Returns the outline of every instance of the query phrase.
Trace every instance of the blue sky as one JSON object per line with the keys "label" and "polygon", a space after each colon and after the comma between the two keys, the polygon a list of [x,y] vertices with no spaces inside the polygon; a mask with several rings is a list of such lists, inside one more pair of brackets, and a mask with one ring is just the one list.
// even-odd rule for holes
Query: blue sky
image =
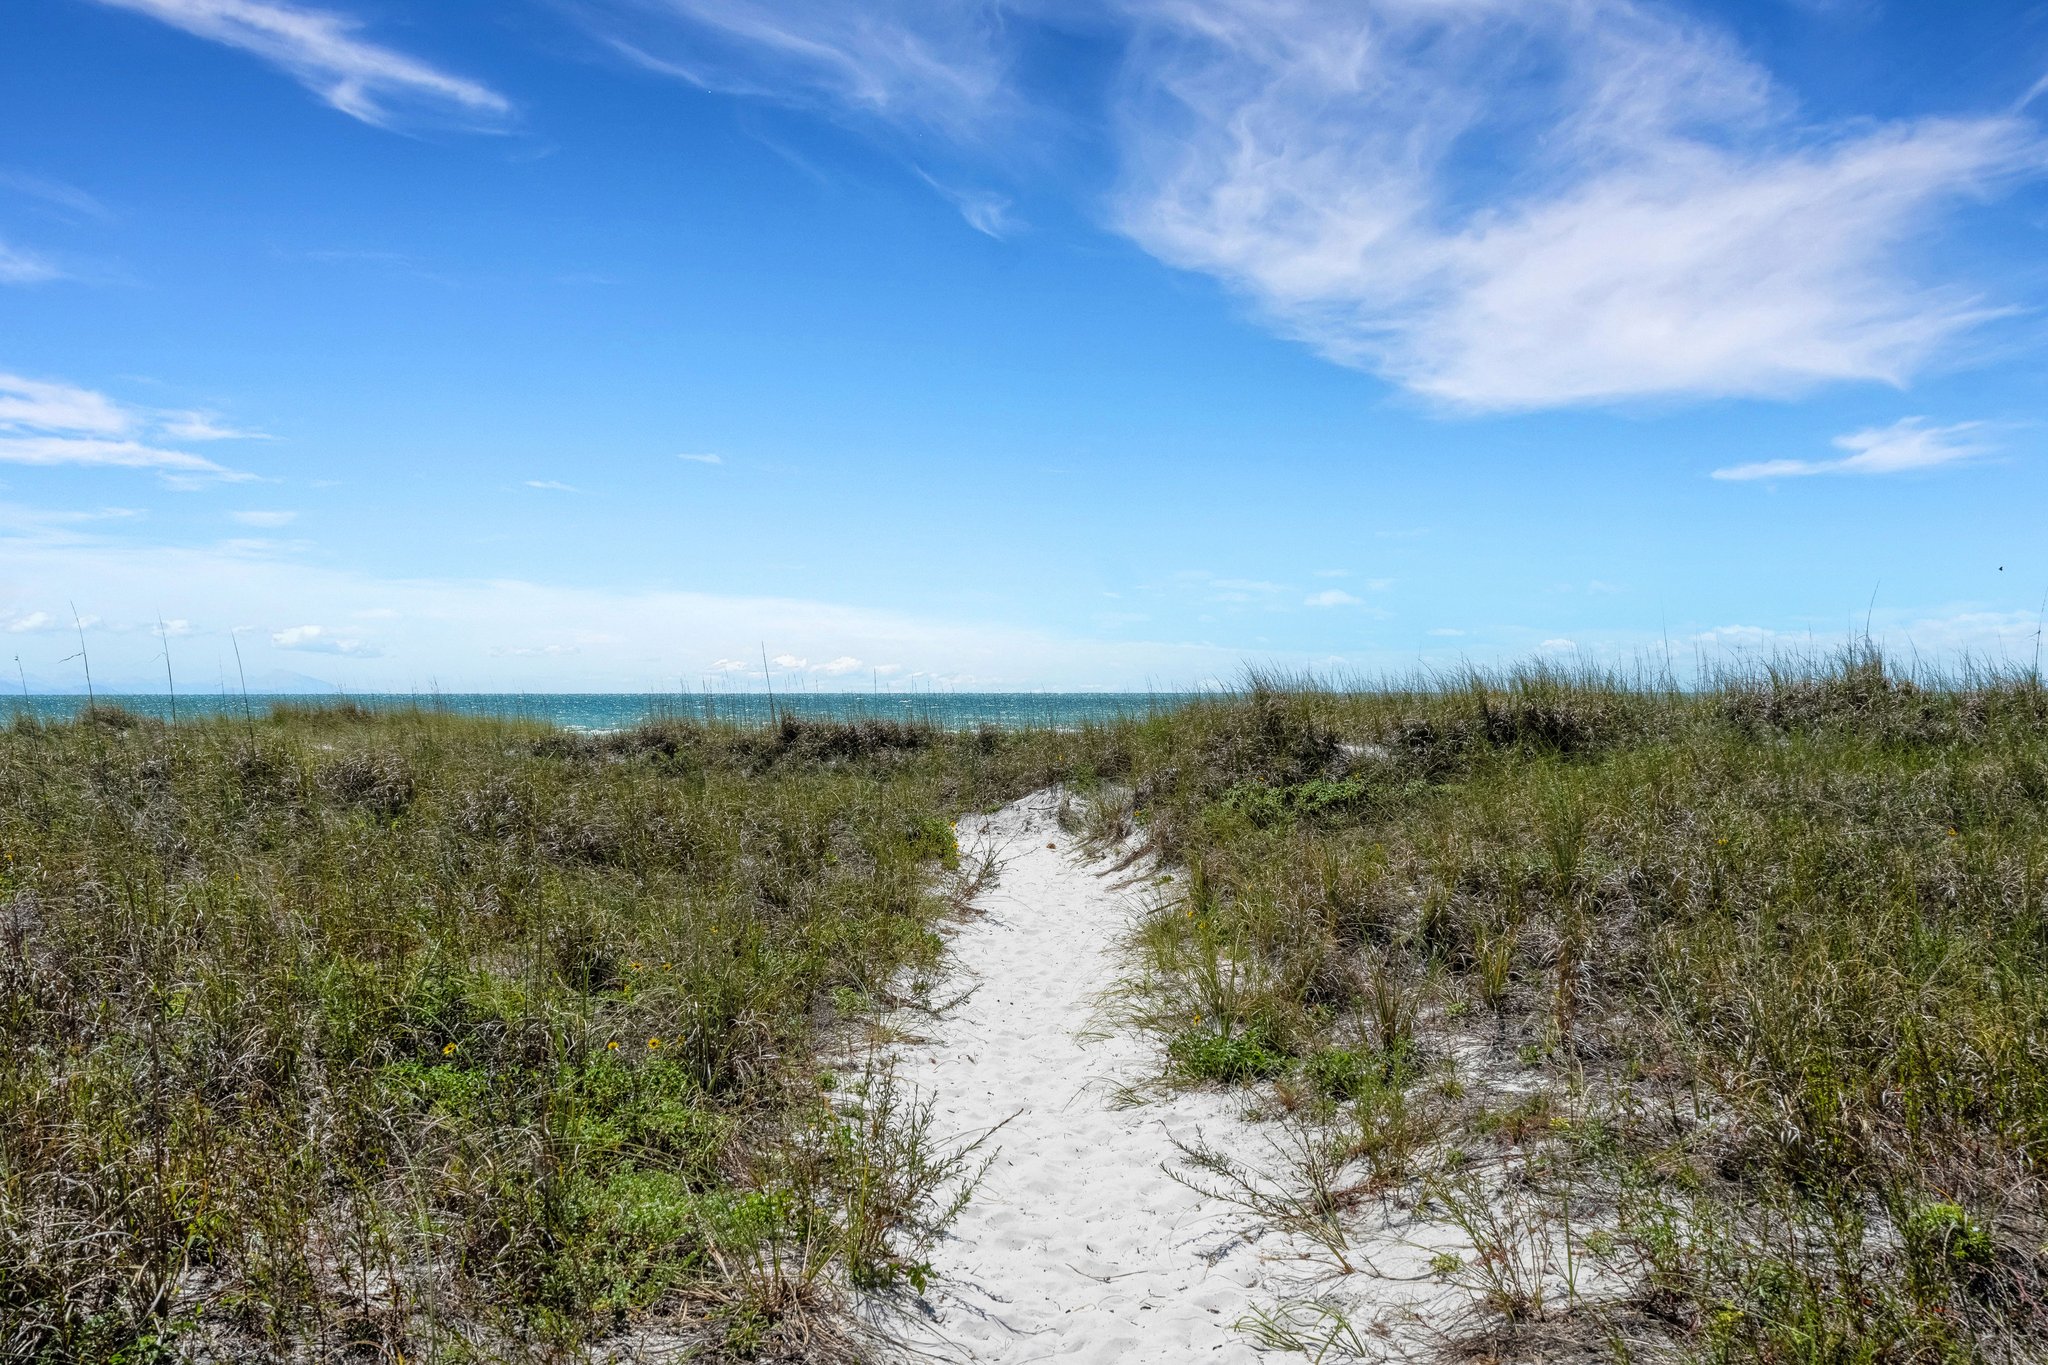
{"label": "blue sky", "polygon": [[1825,646],[1865,623],[1901,652],[2031,659],[2047,584],[2048,4],[1782,0],[1680,5],[1627,0],[574,0],[36,0],[0,15],[0,653],[36,686],[75,682],[78,620],[108,686],[160,679],[164,646],[191,687],[215,685],[239,645],[253,681],[303,675],[353,689],[515,690],[757,686],[764,642],[780,687],[1162,688],[1230,677],[1248,660],[1358,674],[1539,655],[1592,661]]}

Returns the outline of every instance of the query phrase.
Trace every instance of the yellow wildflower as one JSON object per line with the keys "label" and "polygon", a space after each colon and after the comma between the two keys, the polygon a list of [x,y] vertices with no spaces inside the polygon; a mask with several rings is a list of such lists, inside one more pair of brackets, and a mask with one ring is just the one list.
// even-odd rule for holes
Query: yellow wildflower
{"label": "yellow wildflower", "polygon": [[457,1045],[453,1042],[449,1042],[442,1048],[442,1055],[447,1056],[453,1056],[457,1050]]}
{"label": "yellow wildflower", "polygon": [[610,1040],[607,1045],[607,1051],[616,1051],[620,1045],[617,1040]]}

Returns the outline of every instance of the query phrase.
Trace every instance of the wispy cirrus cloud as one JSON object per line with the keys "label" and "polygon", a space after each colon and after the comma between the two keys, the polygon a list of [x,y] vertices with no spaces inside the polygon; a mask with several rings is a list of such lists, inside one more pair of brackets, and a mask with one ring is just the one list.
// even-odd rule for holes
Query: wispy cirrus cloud
{"label": "wispy cirrus cloud", "polygon": [[919,176],[954,207],[969,226],[989,237],[1002,240],[1016,232],[1020,225],[1013,212],[1012,202],[1008,196],[987,190],[957,187],[944,182],[920,169]]}
{"label": "wispy cirrus cloud", "polygon": [[158,444],[195,414],[161,414],[122,404],[104,394],[65,383],[0,373],[0,463],[42,467],[67,466],[147,469],[182,487],[209,481],[245,481],[255,477],[200,455]]}
{"label": "wispy cirrus cloud", "polygon": [[198,36],[248,53],[284,70],[338,111],[369,124],[389,128],[411,113],[450,118],[473,125],[496,125],[514,113],[511,101],[479,82],[444,71],[420,59],[359,37],[360,21],[345,13],[271,0],[97,0],[101,4],[140,13]]}
{"label": "wispy cirrus cloud", "polygon": [[858,5],[829,0],[602,0],[587,7],[617,51],[640,65],[708,89],[789,103],[816,102],[964,138],[1018,104],[1006,75],[1010,56],[1004,39],[1005,5],[988,0],[868,0]]}
{"label": "wispy cirrus cloud", "polygon": [[205,457],[130,440],[110,440],[70,435],[27,435],[23,436],[0,436],[0,462],[29,466],[76,466],[142,469],[160,472],[239,481],[252,477],[224,467]]}
{"label": "wispy cirrus cloud", "polygon": [[156,428],[167,438],[186,441],[263,440],[271,439],[267,433],[251,429],[238,428],[228,423],[217,413],[192,410],[156,414]]}
{"label": "wispy cirrus cloud", "polygon": [[64,272],[49,259],[37,253],[13,246],[4,240],[0,240],[0,285],[31,285],[64,278]]}
{"label": "wispy cirrus cloud", "polygon": [[1836,437],[1832,444],[1847,454],[1828,460],[1779,459],[1749,463],[1713,470],[1712,478],[1729,481],[1749,481],[1829,475],[1882,475],[1924,470],[1967,461],[1996,448],[1986,438],[1986,423],[1968,422],[1932,427],[1921,417],[1908,417],[1884,427],[1868,428]]}
{"label": "wispy cirrus cloud", "polygon": [[951,153],[980,151],[1005,120],[1033,110],[1016,58],[1035,26],[1087,30],[1123,46],[1120,74],[1100,94],[1103,136],[1119,168],[1108,217],[1116,228],[1164,263],[1222,280],[1276,330],[1452,409],[1525,410],[1669,397],[1782,396],[1842,380],[1902,384],[1962,334],[1999,313],[1966,287],[1916,279],[1905,263],[1946,209],[2048,165],[2040,131],[2020,113],[1815,125],[1726,32],[1645,0],[1399,0],[1365,5],[1353,0],[1019,0],[843,6],[816,0],[622,0],[595,11],[680,40],[690,56],[677,72],[707,87],[765,98],[819,100],[944,138]]}
{"label": "wispy cirrus cloud", "polygon": [[12,170],[0,169],[0,189],[26,196],[66,215],[104,220],[113,216],[104,204],[85,190],[58,180]]}

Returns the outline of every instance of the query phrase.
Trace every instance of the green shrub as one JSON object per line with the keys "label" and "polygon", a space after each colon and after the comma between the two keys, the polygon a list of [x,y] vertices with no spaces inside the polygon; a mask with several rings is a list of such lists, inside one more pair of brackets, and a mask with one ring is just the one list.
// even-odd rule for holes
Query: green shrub
{"label": "green shrub", "polygon": [[1168,1054],[1176,1069],[1188,1079],[1234,1084],[1273,1076],[1284,1070],[1289,1062],[1286,1056],[1273,1049],[1264,1030],[1255,1028],[1234,1033],[1188,1031],[1175,1036],[1168,1044]]}
{"label": "green shrub", "polygon": [[936,860],[948,870],[957,870],[959,866],[959,849],[952,821],[940,815],[931,815],[925,817],[911,827],[906,839],[906,845],[911,857],[920,860]]}
{"label": "green shrub", "polygon": [[1327,820],[1355,810],[1364,803],[1368,790],[1363,782],[1353,779],[1338,780],[1314,778],[1298,784],[1279,788],[1261,783],[1241,783],[1228,788],[1216,803],[1219,810],[1262,830],[1297,820]]}
{"label": "green shrub", "polygon": [[1381,1087],[1406,1088],[1420,1075],[1420,1066],[1412,1040],[1403,1039],[1387,1050],[1356,1048],[1325,1048],[1312,1053],[1303,1063],[1304,1075],[1317,1093],[1334,1100],[1352,1100]]}
{"label": "green shrub", "polygon": [[1967,1285],[1991,1269],[1995,1260],[1995,1247],[1991,1235],[1960,1206],[1952,1203],[1931,1203],[1915,1209],[1900,1227],[1910,1285],[1920,1297],[1937,1297],[1958,1285]]}

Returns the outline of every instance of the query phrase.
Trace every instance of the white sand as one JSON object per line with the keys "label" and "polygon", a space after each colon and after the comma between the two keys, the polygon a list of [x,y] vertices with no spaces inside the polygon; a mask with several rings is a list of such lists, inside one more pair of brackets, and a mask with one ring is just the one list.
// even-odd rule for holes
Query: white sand
{"label": "white sand", "polygon": [[[1273,1128],[1240,1118],[1245,1093],[1183,1092],[1117,1108],[1118,1086],[1157,1077],[1159,1059],[1138,1031],[1107,1027],[1101,1008],[1125,967],[1121,941],[1143,901],[1106,862],[1086,860],[1056,823],[1060,794],[1048,790],[958,826],[962,850],[993,849],[1002,870],[951,942],[951,977],[938,995],[974,994],[938,1019],[904,1019],[924,1040],[899,1049],[898,1076],[935,1099],[938,1134],[967,1141],[1003,1125],[988,1142],[996,1157],[981,1188],[931,1258],[936,1279],[924,1303],[931,1316],[910,1342],[935,1359],[957,1362],[1247,1362],[1267,1358],[1237,1326],[1251,1312],[1281,1309],[1320,1338],[1330,1329],[1301,1307],[1315,1299],[1342,1304],[1352,1329],[1320,1359],[1399,1358],[1476,1322],[1474,1283],[1447,1283],[1430,1265],[1440,1251],[1471,1262],[1473,1241],[1441,1215],[1415,1207],[1416,1189],[1370,1202],[1345,1217],[1353,1274],[1339,1274],[1317,1248],[1170,1178],[1188,1167],[1176,1139],[1285,1180]],[[1554,1303],[1563,1301],[1555,1231],[1514,1232],[1514,1199],[1504,1199],[1505,1156],[1471,1163],[1503,1232]],[[1582,1292],[1606,1276],[1577,1272]],[[1509,1097],[1521,1087],[1476,1081]]]}
{"label": "white sand", "polygon": [[939,1131],[970,1137],[1009,1120],[990,1142],[997,1155],[986,1180],[933,1259],[940,1280],[929,1295],[944,1358],[975,1362],[1248,1361],[1260,1358],[1233,1325],[1253,1303],[1272,1301],[1260,1284],[1274,1269],[1243,1236],[1243,1219],[1170,1178],[1165,1167],[1182,1168],[1174,1137],[1263,1158],[1267,1143],[1232,1114],[1237,1102],[1219,1094],[1189,1094],[1132,1108],[1110,1108],[1111,1087],[1157,1070],[1147,1042],[1126,1031],[1083,1041],[1120,969],[1117,942],[1136,904],[1099,865],[1085,864],[1056,823],[1057,796],[1047,792],[959,825],[964,850],[991,841],[1003,863],[998,882],[975,903],[982,912],[953,938],[951,993],[975,987],[977,993],[936,1023],[918,1025],[931,1042],[904,1050],[899,1075],[937,1095]]}

